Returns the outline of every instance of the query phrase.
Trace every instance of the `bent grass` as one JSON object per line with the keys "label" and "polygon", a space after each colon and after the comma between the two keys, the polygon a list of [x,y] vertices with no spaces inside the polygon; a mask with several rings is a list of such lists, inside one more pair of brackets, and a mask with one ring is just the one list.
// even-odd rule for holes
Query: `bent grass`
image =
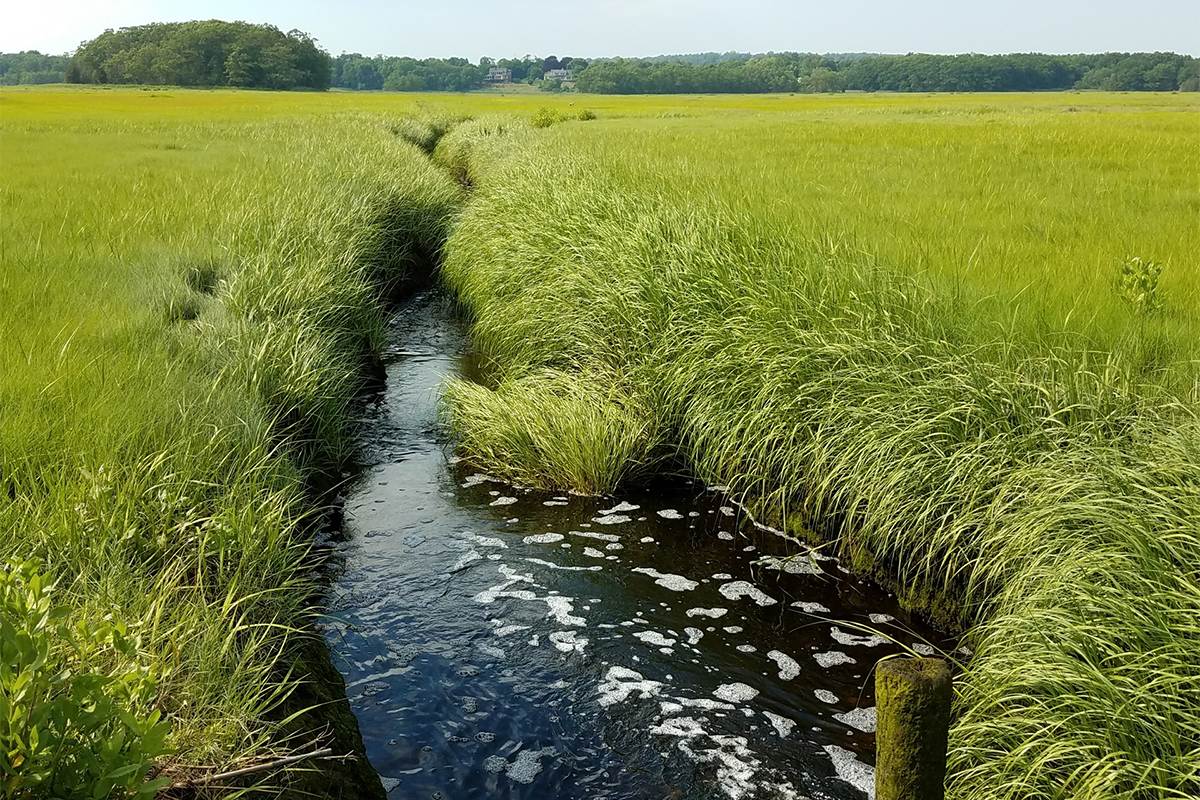
{"label": "bent grass", "polygon": [[0,552],[7,558],[39,560],[56,583],[55,603],[70,606],[71,621],[121,620],[142,637],[137,663],[156,679],[153,705],[172,726],[168,742],[177,763],[225,766],[276,750],[312,722],[280,720],[282,704],[309,672],[296,656],[311,632],[310,478],[343,465],[355,449],[350,406],[382,333],[381,295],[439,251],[462,192],[415,148],[395,138],[382,118],[343,113],[319,119],[194,113],[202,92],[156,100],[154,116],[130,119],[113,103],[146,103],[149,97],[97,93],[5,93],[3,218],[0,324]]}
{"label": "bent grass", "polygon": [[[1171,159],[1198,160],[1187,122],[1125,112],[1118,135],[1107,120],[1059,125],[1038,115],[1003,118],[999,128],[955,112],[951,101],[943,118],[922,122],[782,121],[617,121],[551,129],[512,157],[481,167],[485,176],[449,243],[443,273],[469,312],[495,388],[450,386],[448,411],[471,457],[490,470],[518,464],[525,483],[571,488],[576,475],[614,475],[611,490],[621,478],[605,447],[602,470],[558,470],[559,459],[577,459],[574,425],[599,441],[622,435],[592,431],[604,417],[544,425],[548,394],[586,405],[600,375],[617,374],[639,417],[617,423],[638,437],[671,448],[682,467],[712,484],[728,485],[760,515],[836,547],[846,563],[895,586],[904,601],[960,628],[975,654],[959,687],[949,790],[954,798],[1179,798],[1200,794],[1200,573],[1200,405],[1197,398],[1196,229]],[[1151,249],[1177,268],[1161,288],[1167,312],[1154,331],[1157,355],[1112,284],[1115,263]],[[1067,206],[1046,213],[1044,193],[1097,191],[1112,180],[1129,186],[1083,216]],[[977,174],[993,175],[1006,188],[969,201]],[[1068,181],[1043,181],[1049,162],[1074,171]],[[1031,237],[1027,222],[1036,211],[1053,237]],[[1110,152],[1083,137],[1089,132],[1122,139]],[[928,217],[947,194],[964,203]],[[1029,298],[1023,277],[1037,274],[1038,295]],[[1027,153],[1010,149],[1014,130]]]}

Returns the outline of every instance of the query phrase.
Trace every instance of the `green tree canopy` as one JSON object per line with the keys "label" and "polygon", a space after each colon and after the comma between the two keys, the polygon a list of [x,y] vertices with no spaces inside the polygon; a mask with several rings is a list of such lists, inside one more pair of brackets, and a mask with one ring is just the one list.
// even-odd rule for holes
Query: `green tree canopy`
{"label": "green tree canopy", "polygon": [[63,82],[69,57],[65,55],[45,55],[35,50],[16,53],[0,53],[0,85],[34,84],[57,83]]}
{"label": "green tree canopy", "polygon": [[295,30],[284,33],[274,26],[210,20],[179,23],[161,23],[110,30],[81,45],[67,66],[66,81],[77,83],[144,84],[214,87],[235,86],[275,89],[328,89],[331,77],[331,59],[308,34]]}

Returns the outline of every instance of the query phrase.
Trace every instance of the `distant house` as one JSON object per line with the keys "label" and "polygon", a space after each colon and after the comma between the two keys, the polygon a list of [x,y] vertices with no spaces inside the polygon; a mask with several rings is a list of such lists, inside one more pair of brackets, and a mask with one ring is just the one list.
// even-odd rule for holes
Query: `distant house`
{"label": "distant house", "polygon": [[510,68],[494,67],[490,67],[487,76],[485,80],[490,83],[496,84],[511,83],[513,79]]}
{"label": "distant house", "polygon": [[573,81],[571,69],[554,69],[544,72],[543,79],[547,80],[554,79],[565,82]]}

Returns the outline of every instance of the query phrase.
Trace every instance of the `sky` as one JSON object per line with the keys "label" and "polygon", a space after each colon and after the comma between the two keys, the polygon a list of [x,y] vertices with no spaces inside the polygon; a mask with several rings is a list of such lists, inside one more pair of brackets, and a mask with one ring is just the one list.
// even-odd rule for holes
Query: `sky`
{"label": "sky", "polygon": [[303,29],[334,55],[345,52],[426,57],[517,57],[525,54],[594,57],[737,51],[985,53],[1031,52],[1058,53],[1161,50],[1200,55],[1200,3],[1195,0],[857,0],[475,0],[368,0],[357,2],[309,0],[48,0],[38,3],[8,3],[0,21],[0,52],[34,49],[53,54],[69,52],[106,29],[156,22],[211,18],[272,24],[284,30]]}

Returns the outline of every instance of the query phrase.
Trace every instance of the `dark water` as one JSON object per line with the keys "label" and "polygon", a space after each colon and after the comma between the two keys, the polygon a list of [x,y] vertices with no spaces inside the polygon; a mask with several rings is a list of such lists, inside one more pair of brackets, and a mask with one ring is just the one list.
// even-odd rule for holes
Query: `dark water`
{"label": "dark water", "polygon": [[331,579],[326,635],[337,657],[374,766],[394,798],[608,800],[640,798],[862,798],[873,782],[874,718],[871,667],[902,647],[854,626],[869,625],[906,645],[954,645],[903,612],[886,592],[846,576],[837,563],[755,526],[721,492],[687,484],[601,498],[555,495],[513,487],[456,464],[436,426],[436,386],[468,366],[467,339],[444,298],[426,292],[401,309],[392,323],[386,387],[369,408],[365,470],[345,495],[345,520]]}

